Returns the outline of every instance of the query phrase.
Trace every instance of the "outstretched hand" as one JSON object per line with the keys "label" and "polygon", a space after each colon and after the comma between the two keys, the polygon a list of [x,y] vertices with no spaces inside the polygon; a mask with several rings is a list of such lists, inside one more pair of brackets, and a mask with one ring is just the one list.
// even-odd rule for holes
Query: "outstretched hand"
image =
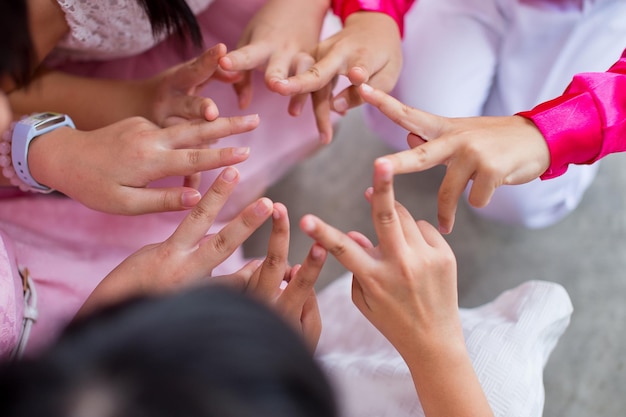
{"label": "outstretched hand", "polygon": [[219,118],[211,122],[202,121],[186,122],[163,129],[142,118],[127,119],[98,130],[87,132],[67,128],[59,129],[42,136],[31,144],[28,158],[33,177],[39,182],[57,190],[93,209],[111,213],[128,215],[189,209],[197,204],[201,197],[191,181],[187,181],[183,186],[166,188],[147,187],[152,181],[173,176],[189,177],[205,171],[239,163],[247,159],[249,155],[249,148],[207,148],[207,144],[230,135],[252,130],[259,124],[258,115]]}
{"label": "outstretched hand", "polygon": [[[266,198],[262,198],[252,203],[217,233],[212,235],[207,235],[219,212],[226,202],[239,180],[239,173],[234,167],[228,167],[218,177],[199,202],[183,220],[172,235],[165,241],[157,244],[147,245],[126,259],[103,280],[94,291],[83,306],[79,314],[83,314],[105,305],[138,295],[166,293],[190,286],[207,282],[214,268],[223,262],[257,229],[268,219],[272,212],[272,202]],[[247,281],[246,270],[230,275],[228,281],[232,285],[244,288]]]}
{"label": "outstretched hand", "polygon": [[267,255],[261,264],[251,275],[246,287],[247,291],[268,304],[280,314],[297,332],[301,334],[311,349],[315,351],[321,332],[321,320],[314,288],[326,258],[326,250],[318,244],[313,245],[303,263],[290,267],[288,263],[288,257],[290,233],[288,214],[285,206],[275,202],[272,216],[273,224],[268,247]]}
{"label": "outstretched hand", "polygon": [[452,232],[458,201],[469,182],[473,181],[469,195],[469,203],[475,207],[483,207],[488,204],[496,188],[502,185],[512,185],[526,183],[539,177],[548,169],[550,162],[549,150],[543,136],[531,121],[520,116],[453,118],[438,116],[407,106],[389,95],[367,85],[361,85],[359,92],[365,101],[375,106],[390,119],[409,131],[407,142],[412,149],[386,156],[392,162],[395,174],[422,171],[441,164],[447,165],[447,170],[438,193],[438,214],[439,228],[442,233]]}
{"label": "outstretched hand", "polygon": [[372,206],[372,219],[378,239],[376,246],[365,236],[357,232],[345,234],[312,215],[307,215],[301,219],[301,229],[331,253],[354,275],[352,291],[353,301],[359,309],[403,355],[431,343],[464,343],[458,313],[455,257],[443,237],[427,222],[414,220],[405,208],[395,201],[392,182],[393,168],[389,160],[380,157],[375,163],[374,186],[365,193]]}

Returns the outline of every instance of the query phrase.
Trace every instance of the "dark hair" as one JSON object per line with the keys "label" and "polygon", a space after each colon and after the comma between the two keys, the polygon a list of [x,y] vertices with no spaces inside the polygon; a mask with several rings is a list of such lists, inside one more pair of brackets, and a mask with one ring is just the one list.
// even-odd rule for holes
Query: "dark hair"
{"label": "dark hair", "polygon": [[0,77],[9,76],[14,83],[19,86],[25,85],[29,80],[32,73],[34,61],[34,50],[30,36],[26,2],[25,0],[2,0],[2,10],[0,13]]}
{"label": "dark hair", "polygon": [[182,39],[190,38],[194,46],[199,47],[203,45],[202,37],[196,17],[191,10],[185,0],[137,0],[146,13],[151,23],[154,37],[164,34],[176,34]]}
{"label": "dark hair", "polygon": [[0,370],[0,415],[15,417],[63,417],[80,415],[81,407],[90,407],[91,415],[106,417],[163,417],[167,416],[204,417],[335,417],[337,413],[331,389],[321,370],[299,336],[270,310],[245,295],[216,285],[164,298],[139,300],[102,312],[68,329],[56,346],[39,358],[5,365]]}

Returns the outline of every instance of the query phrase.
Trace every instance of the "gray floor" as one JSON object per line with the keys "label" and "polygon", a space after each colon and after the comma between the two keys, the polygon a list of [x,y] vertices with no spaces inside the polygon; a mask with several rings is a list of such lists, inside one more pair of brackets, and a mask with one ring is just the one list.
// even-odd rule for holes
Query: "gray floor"
{"label": "gray floor", "polygon": [[[459,294],[462,307],[471,307],[489,301],[502,291],[530,279],[552,280],[562,284],[570,294],[575,310],[570,326],[555,349],[545,370],[546,402],[544,415],[550,417],[623,416],[626,412],[626,308],[623,301],[626,291],[626,155],[614,155],[603,160],[598,177],[578,209],[559,224],[546,229],[533,231],[490,223],[477,217],[464,205],[460,207],[454,232],[447,237],[457,256],[459,269]],[[373,238],[368,205],[361,194],[371,182],[371,168],[373,159],[390,151],[363,126],[360,110],[353,110],[342,122],[331,145],[300,165],[268,192],[269,197],[287,204],[292,222],[292,251],[290,257],[292,263],[301,262],[311,243],[297,228],[298,219],[304,214],[313,213],[344,231],[358,230]],[[402,176],[396,179],[396,193],[399,200],[409,208],[415,217],[436,222],[436,193],[444,171],[442,167],[427,172]],[[259,256],[269,230],[266,226],[259,231],[247,248],[249,255]],[[319,284],[320,288],[345,270],[332,259],[325,267]]]}

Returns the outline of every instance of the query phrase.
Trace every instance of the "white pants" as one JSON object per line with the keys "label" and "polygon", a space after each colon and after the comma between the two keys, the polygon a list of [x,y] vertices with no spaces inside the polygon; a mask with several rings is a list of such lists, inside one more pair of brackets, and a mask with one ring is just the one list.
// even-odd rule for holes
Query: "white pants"
{"label": "white pants", "polygon": [[[419,0],[406,17],[404,45],[404,67],[398,83],[392,94],[400,100],[414,107],[437,114],[452,117],[487,115],[509,115],[532,108],[537,104],[560,95],[577,72],[604,71],[617,61],[626,45],[626,2],[622,0]],[[526,185],[502,187],[498,189],[487,207],[475,211],[495,220],[537,228],[553,224],[575,209],[597,172],[597,164],[593,166],[571,166],[567,173],[557,179],[546,181],[536,180]],[[366,107],[367,122],[373,130],[395,149],[406,149],[406,131],[389,121],[374,108]]]}

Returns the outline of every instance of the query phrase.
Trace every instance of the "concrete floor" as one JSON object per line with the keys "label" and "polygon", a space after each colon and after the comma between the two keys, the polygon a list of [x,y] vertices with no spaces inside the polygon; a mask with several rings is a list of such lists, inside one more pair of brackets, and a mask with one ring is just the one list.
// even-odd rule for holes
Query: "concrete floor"
{"label": "concrete floor", "polygon": [[[447,239],[457,255],[459,271],[459,292],[461,307],[473,307],[489,301],[501,292],[530,279],[550,280],[562,284],[569,293],[575,309],[570,326],[552,354],[545,371],[546,402],[544,416],[552,417],[624,416],[626,410],[626,307],[623,300],[626,295],[626,156],[614,155],[602,161],[599,175],[577,210],[557,225],[541,230],[530,230],[491,223],[476,216],[463,203],[459,209],[454,231]],[[371,182],[371,169],[373,158],[391,152],[363,124],[361,110],[356,108],[340,124],[333,143],[300,165],[269,191],[268,197],[287,204],[292,222],[292,248],[290,259],[292,263],[301,262],[312,242],[296,228],[299,218],[306,213],[313,213],[342,230],[358,230],[370,237],[374,236],[369,210],[362,193]],[[406,175],[396,178],[396,196],[416,216],[436,223],[436,195],[444,170],[441,166],[425,173]],[[246,247],[250,256],[260,256],[270,228],[264,226]],[[319,284],[320,288],[344,272],[343,267],[332,258],[324,268]]]}

